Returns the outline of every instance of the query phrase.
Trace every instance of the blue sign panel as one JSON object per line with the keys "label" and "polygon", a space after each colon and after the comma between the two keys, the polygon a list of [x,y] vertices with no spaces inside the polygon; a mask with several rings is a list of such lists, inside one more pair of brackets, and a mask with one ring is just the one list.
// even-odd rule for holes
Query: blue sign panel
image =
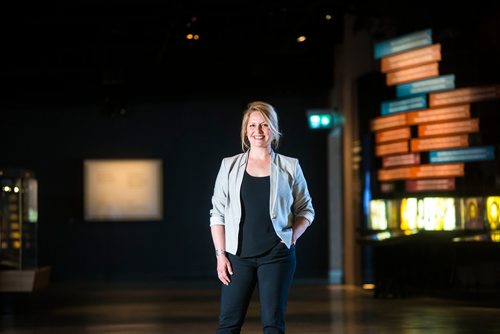
{"label": "blue sign panel", "polygon": [[432,43],[432,32],[431,28],[426,30],[420,31],[382,42],[376,43],[374,46],[374,57],[377,59],[390,55],[433,44]]}
{"label": "blue sign panel", "polygon": [[387,115],[406,111],[422,109],[427,109],[427,99],[426,94],[420,94],[407,98],[389,101],[381,102],[381,115]]}
{"label": "blue sign panel", "polygon": [[408,96],[414,94],[434,92],[439,91],[453,89],[455,88],[455,75],[445,75],[434,78],[417,81],[399,85],[396,88],[398,97]]}
{"label": "blue sign panel", "polygon": [[494,146],[485,146],[481,147],[476,147],[456,149],[435,151],[429,151],[429,159],[430,163],[439,163],[462,162],[494,160],[495,158],[495,150]]}

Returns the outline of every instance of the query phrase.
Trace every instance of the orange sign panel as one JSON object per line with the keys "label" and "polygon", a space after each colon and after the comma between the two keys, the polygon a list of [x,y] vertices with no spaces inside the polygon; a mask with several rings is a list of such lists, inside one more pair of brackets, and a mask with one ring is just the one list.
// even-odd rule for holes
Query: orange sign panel
{"label": "orange sign panel", "polygon": [[398,127],[405,126],[408,124],[407,115],[407,113],[400,113],[398,114],[378,117],[371,121],[371,130],[373,131],[377,131],[385,129]]}
{"label": "orange sign panel", "polygon": [[437,107],[441,106],[459,104],[468,103],[487,100],[498,99],[500,98],[500,85],[489,85],[491,86],[486,86],[465,88],[452,90],[443,92],[433,93],[429,94],[429,103],[430,107]]}
{"label": "orange sign panel", "polygon": [[414,152],[434,150],[442,149],[455,148],[468,147],[469,145],[468,135],[458,135],[456,136],[451,136],[430,138],[426,138],[420,139],[421,138],[411,139],[411,151]]}
{"label": "orange sign panel", "polygon": [[375,152],[376,156],[382,156],[401,153],[407,153],[409,150],[408,140],[404,140],[404,141],[395,142],[386,144],[378,145],[375,146]]}
{"label": "orange sign panel", "polygon": [[420,80],[434,77],[439,76],[439,69],[437,61],[436,63],[427,64],[409,68],[392,72],[387,73],[386,78],[386,83],[388,86]]}
{"label": "orange sign panel", "polygon": [[456,134],[465,133],[472,133],[479,132],[479,118],[474,118],[476,119],[471,119],[453,122],[442,123],[438,123],[423,125],[418,126],[418,133],[419,137],[437,136],[444,135]]}
{"label": "orange sign panel", "polygon": [[410,180],[406,180],[405,185],[405,189],[410,192],[433,191],[446,191],[455,190],[455,178],[445,178],[443,179],[430,179]]}
{"label": "orange sign panel", "polygon": [[420,153],[407,153],[409,154],[396,155],[384,157],[382,159],[382,164],[383,168],[393,167],[397,166],[412,165],[420,164]]}
{"label": "orange sign panel", "polygon": [[417,49],[385,57],[381,59],[381,71],[385,73],[388,72],[430,63],[437,62],[441,60],[441,45],[438,43],[430,46]]}
{"label": "orange sign panel", "polygon": [[381,181],[389,181],[403,179],[410,179],[411,177],[411,172],[410,167],[401,167],[397,168],[385,169],[380,169],[378,172],[378,180]]}
{"label": "orange sign panel", "polygon": [[448,107],[439,108],[422,110],[414,111],[408,113],[408,123],[409,125],[430,123],[451,120],[463,119],[470,118],[470,107],[469,103],[464,105],[460,105]]}
{"label": "orange sign panel", "polygon": [[403,127],[405,128],[400,128],[392,130],[383,131],[377,132],[375,136],[376,142],[377,144],[380,143],[388,142],[398,140],[410,139],[411,135],[410,127]]}
{"label": "orange sign panel", "polygon": [[454,164],[429,164],[411,167],[411,178],[430,178],[453,177],[459,177],[464,176],[464,163],[456,163]]}
{"label": "orange sign panel", "polygon": [[454,164],[430,164],[408,167],[403,167],[387,169],[380,169],[378,172],[378,181],[389,181],[405,179],[424,179],[435,178],[456,177],[460,177],[464,176],[464,163],[456,163]]}

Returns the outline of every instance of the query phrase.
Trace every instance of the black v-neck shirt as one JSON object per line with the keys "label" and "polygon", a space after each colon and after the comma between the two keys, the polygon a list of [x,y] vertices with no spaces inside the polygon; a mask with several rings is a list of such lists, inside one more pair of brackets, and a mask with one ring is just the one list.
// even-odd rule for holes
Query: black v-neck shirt
{"label": "black v-neck shirt", "polygon": [[269,206],[270,198],[270,177],[255,177],[245,172],[242,182],[240,195],[242,207],[242,216],[240,224],[239,251],[238,253],[240,257],[251,257],[258,256],[272,249],[280,240],[275,231],[270,216],[270,210]]}

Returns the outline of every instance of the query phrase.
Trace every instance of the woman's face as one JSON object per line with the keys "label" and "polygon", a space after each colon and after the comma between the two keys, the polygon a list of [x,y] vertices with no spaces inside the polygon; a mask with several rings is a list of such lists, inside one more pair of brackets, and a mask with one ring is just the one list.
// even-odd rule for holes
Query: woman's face
{"label": "woman's face", "polygon": [[251,147],[267,148],[271,146],[272,139],[272,135],[270,130],[269,125],[265,119],[260,112],[254,110],[249,116],[247,127],[247,137],[250,143]]}

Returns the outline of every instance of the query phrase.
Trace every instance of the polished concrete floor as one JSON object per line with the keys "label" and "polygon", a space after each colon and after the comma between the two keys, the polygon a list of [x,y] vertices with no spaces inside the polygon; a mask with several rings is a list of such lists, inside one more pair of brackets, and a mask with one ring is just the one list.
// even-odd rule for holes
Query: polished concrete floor
{"label": "polished concrete floor", "polygon": [[[213,283],[193,282],[180,282],[173,284],[121,284],[109,283],[88,283],[54,284],[44,291],[33,295],[2,294],[1,333],[73,334],[82,333],[132,333],[141,334],[172,333],[195,334],[214,333],[218,309],[219,290]],[[324,333],[500,333],[500,309],[496,302],[487,301],[441,298],[425,296],[412,296],[404,298],[374,298],[373,293],[356,287],[295,282],[291,291],[287,316],[287,334]],[[261,333],[258,300],[254,298],[250,306],[246,322],[241,333]]]}

